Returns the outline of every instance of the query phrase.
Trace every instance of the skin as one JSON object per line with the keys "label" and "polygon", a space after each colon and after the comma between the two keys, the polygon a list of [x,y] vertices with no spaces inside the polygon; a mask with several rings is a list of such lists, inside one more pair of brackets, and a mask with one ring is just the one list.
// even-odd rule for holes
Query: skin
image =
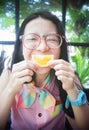
{"label": "skin", "polygon": [[[71,64],[61,59],[59,59],[61,51],[61,48],[52,49],[47,47],[46,44],[45,40],[41,39],[41,42],[39,46],[34,50],[27,49],[24,45],[24,39],[22,42],[23,55],[25,60],[13,65],[12,72],[8,70],[8,71],[3,77],[5,76],[9,78],[5,81],[1,79],[1,84],[0,99],[4,98],[3,99],[3,100],[4,101],[0,100],[0,104],[3,104],[0,109],[0,128],[4,129],[7,120],[8,114],[11,108],[16,93],[20,91],[24,82],[28,82],[32,80],[32,77],[35,71],[36,77],[36,84],[39,86],[44,80],[47,76],[51,69],[51,68],[55,70],[55,74],[57,77],[59,81],[60,79],[63,85],[63,88],[67,93],[69,97],[69,98],[74,100],[76,99],[79,92],[79,91],[74,83],[75,77],[75,75],[73,67]],[[52,33],[57,33],[57,31],[56,27],[51,21],[40,18],[37,18],[37,19],[30,21],[26,26],[24,32],[24,34],[33,33],[35,33],[41,36],[44,35]],[[86,127],[89,123],[89,107],[86,103],[85,105],[78,107],[72,106],[75,116],[75,121],[71,119],[71,118],[67,116],[67,117],[71,123],[72,122],[76,127],[75,126],[75,130],[77,126],[78,125],[81,129]],[[47,54],[53,54],[55,59],[49,62],[49,66],[44,68],[39,67],[37,64],[32,61],[32,54],[42,54],[40,55]],[[76,122],[77,124],[76,126]]]}

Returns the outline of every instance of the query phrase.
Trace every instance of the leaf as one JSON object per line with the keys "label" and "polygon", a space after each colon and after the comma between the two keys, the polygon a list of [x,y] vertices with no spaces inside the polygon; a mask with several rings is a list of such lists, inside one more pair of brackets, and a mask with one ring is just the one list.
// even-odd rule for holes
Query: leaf
{"label": "leaf", "polygon": [[79,49],[77,47],[76,49],[76,56],[75,54],[72,58],[72,62],[76,63],[75,64],[76,71],[78,72],[80,79],[82,83],[83,84],[87,82],[88,80],[89,82],[89,60],[86,60],[89,58],[87,57],[88,51],[86,51],[84,56],[83,57]]}

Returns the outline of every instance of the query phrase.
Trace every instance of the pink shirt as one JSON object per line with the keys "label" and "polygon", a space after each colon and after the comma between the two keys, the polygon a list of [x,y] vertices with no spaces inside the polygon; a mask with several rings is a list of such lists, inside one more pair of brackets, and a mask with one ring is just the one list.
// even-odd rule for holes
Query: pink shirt
{"label": "pink shirt", "polygon": [[[23,106],[17,107],[17,102],[19,100],[19,96],[16,96],[11,110],[11,119],[12,123],[11,126],[12,130],[60,130],[58,129],[63,130],[65,129],[65,117],[62,106],[62,103],[57,103],[55,107],[54,111],[51,112],[45,109],[40,106],[39,99],[40,94],[38,94],[37,93],[36,98],[34,102],[30,107],[26,108]],[[51,86],[48,88],[44,88],[52,94],[57,101],[60,99],[58,87],[57,89],[57,86]],[[23,92],[26,87],[24,88],[23,86],[23,90],[20,92]],[[18,100],[17,99],[18,97]]]}

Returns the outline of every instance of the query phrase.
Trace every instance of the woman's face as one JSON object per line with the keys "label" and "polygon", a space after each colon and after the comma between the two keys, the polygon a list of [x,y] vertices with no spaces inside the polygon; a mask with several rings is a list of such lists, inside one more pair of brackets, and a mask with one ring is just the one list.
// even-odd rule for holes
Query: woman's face
{"label": "woman's face", "polygon": [[[37,18],[29,22],[26,26],[24,31],[24,35],[27,36],[29,35],[27,34],[36,34],[40,36],[41,38],[39,45],[34,49],[29,49],[25,47],[27,46],[24,46],[26,41],[25,40],[21,41],[23,42],[23,55],[25,60],[32,60],[32,55],[37,55],[35,54],[40,55],[47,55],[51,54],[54,55],[54,59],[58,59],[60,56],[60,49],[59,47],[54,49],[55,48],[49,48],[46,43],[46,40],[41,37],[49,34],[57,34],[57,30],[55,24],[54,24],[49,20],[44,19],[39,17],[40,18]],[[51,68],[47,68],[45,69],[49,69]],[[45,68],[40,68],[43,69]]]}

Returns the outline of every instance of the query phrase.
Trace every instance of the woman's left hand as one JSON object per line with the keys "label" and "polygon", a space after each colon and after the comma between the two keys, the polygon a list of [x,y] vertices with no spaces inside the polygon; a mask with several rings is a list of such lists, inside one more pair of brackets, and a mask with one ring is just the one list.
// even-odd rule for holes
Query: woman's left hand
{"label": "woman's left hand", "polygon": [[57,59],[59,60],[53,60],[49,62],[50,67],[54,69],[55,70],[55,74],[57,77],[57,79],[61,81],[63,85],[63,89],[67,91],[72,89],[74,86],[75,73],[74,69],[72,65],[66,61],[61,59]]}

